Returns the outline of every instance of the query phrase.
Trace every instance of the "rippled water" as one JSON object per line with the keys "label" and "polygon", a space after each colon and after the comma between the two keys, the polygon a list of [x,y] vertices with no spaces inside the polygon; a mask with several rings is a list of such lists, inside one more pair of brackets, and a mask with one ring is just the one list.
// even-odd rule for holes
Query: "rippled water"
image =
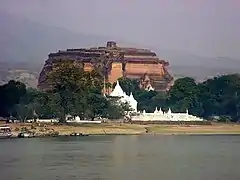
{"label": "rippled water", "polygon": [[0,140],[0,180],[78,180],[82,179],[91,180],[105,179],[114,180],[240,180],[240,172],[239,168],[240,162],[240,136],[148,136],[102,136],[50,138],[38,139],[22,139]]}

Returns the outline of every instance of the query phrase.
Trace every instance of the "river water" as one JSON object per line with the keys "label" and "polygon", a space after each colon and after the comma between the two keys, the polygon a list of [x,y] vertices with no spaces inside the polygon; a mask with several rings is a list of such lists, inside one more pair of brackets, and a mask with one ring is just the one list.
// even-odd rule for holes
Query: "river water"
{"label": "river water", "polygon": [[10,139],[0,140],[0,179],[5,180],[101,180],[192,180],[240,180],[240,136],[187,136],[175,136],[145,135],[143,136],[100,136],[78,137],[45,138],[23,139]]}

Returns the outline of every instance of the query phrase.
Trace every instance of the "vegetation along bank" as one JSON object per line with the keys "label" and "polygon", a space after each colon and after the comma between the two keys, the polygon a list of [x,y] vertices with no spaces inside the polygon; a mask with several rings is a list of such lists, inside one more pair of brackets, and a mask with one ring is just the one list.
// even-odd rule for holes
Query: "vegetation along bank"
{"label": "vegetation along bank", "polygon": [[[23,122],[27,119],[34,119],[39,118],[43,119],[58,118],[61,122],[65,122],[65,116],[69,114],[79,116],[83,119],[92,119],[100,117],[110,119],[123,119],[125,110],[129,110],[128,104],[118,104],[114,98],[105,97],[102,92],[103,89],[104,79],[100,71],[85,72],[71,64],[73,63],[66,62],[50,74],[51,84],[51,90],[47,91],[40,91],[36,89],[28,88],[23,83],[12,80],[5,84],[0,86],[0,117],[7,118],[18,119]],[[227,121],[238,122],[240,115],[240,77],[237,73],[230,75],[225,75],[209,79],[201,83],[196,83],[193,79],[188,77],[177,79],[168,92],[147,91],[139,89],[137,81],[126,78],[120,78],[119,82],[124,91],[128,93],[133,92],[134,96],[139,103],[138,109],[153,112],[156,107],[162,107],[163,110],[167,110],[170,106],[173,112],[185,112],[187,108],[191,114],[211,120],[214,119],[218,121]],[[107,86],[114,86],[114,84]]]}

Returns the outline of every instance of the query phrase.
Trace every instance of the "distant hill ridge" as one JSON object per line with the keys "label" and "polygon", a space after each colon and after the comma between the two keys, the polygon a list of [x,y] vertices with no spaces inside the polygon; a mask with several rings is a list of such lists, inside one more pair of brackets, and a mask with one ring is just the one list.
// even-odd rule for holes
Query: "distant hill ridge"
{"label": "distant hill ridge", "polygon": [[[0,12],[0,35],[0,82],[5,82],[10,78],[23,79],[27,82],[28,77],[30,78],[31,84],[35,76],[37,77],[49,53],[61,49],[85,47],[96,46],[103,44],[107,41],[113,39],[113,38],[71,32],[62,28],[48,26],[38,23],[18,18],[6,13]],[[169,50],[158,49],[153,47],[152,49],[157,53],[159,58],[166,59],[170,64],[170,70],[174,76],[190,76],[195,78],[198,80],[202,80],[217,75],[239,72],[240,68],[240,60],[227,57],[210,58]],[[25,70],[24,75],[18,71],[14,72],[14,71],[20,69]],[[120,45],[123,41],[115,39]],[[140,45],[137,47],[145,47]],[[26,76],[28,72],[30,76]],[[124,44],[128,44],[125,41]]]}

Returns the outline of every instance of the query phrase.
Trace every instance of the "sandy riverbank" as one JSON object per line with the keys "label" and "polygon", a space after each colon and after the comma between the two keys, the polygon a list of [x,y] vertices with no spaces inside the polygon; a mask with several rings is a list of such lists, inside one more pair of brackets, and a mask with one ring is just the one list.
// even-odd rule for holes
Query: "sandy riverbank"
{"label": "sandy riverbank", "polygon": [[189,134],[240,134],[240,125],[236,124],[224,124],[202,125],[140,125],[136,124],[118,123],[112,123],[89,125],[80,125],[76,126],[64,125],[54,125],[48,124],[39,126],[36,124],[32,125],[31,123],[27,123],[23,124],[9,124],[15,134],[19,133],[21,130],[21,128],[26,128],[31,131],[35,132],[38,135],[42,135],[52,133],[56,133],[60,135],[68,135],[72,133],[80,133],[92,135],[104,135],[119,134],[123,135],[144,134],[161,134],[165,135],[182,134],[180,135]]}

